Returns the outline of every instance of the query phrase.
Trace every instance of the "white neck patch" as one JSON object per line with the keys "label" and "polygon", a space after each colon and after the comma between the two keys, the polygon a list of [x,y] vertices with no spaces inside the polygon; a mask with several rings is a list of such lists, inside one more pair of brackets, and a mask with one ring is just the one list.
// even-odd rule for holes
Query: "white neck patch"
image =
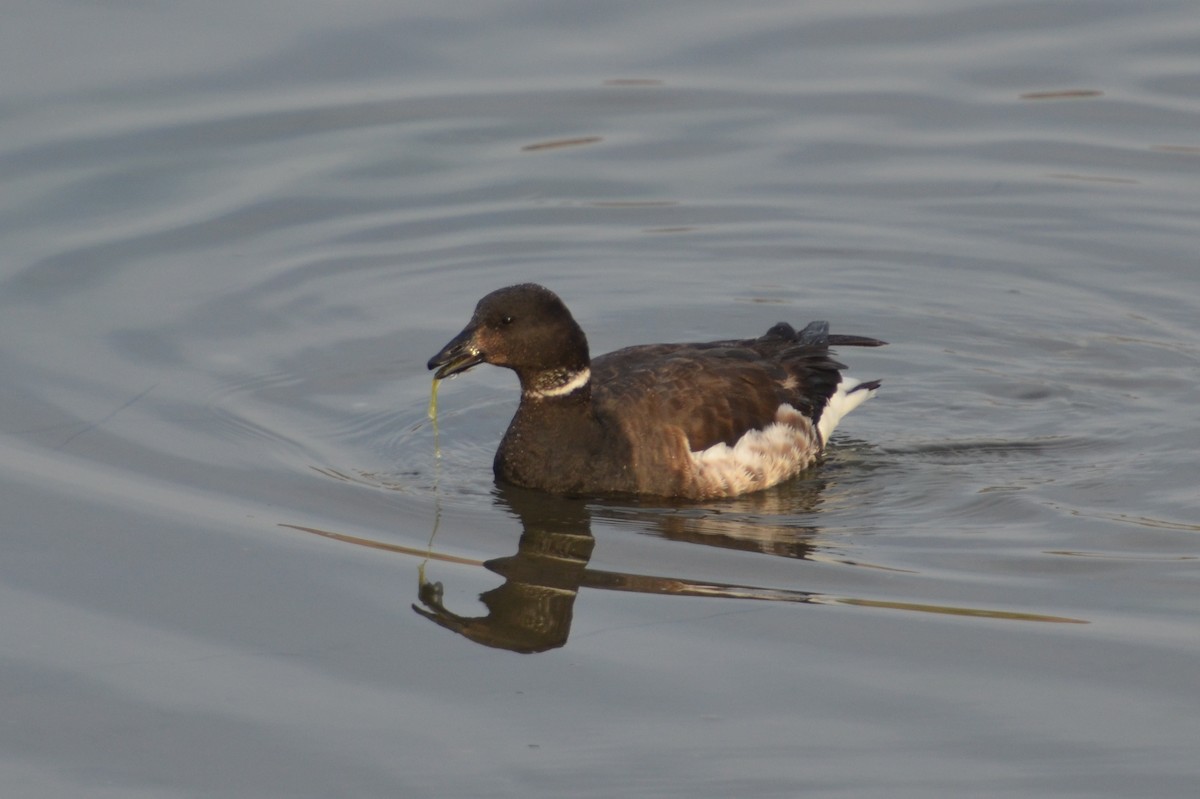
{"label": "white neck patch", "polygon": [[590,368],[586,367],[576,372],[571,374],[562,382],[557,385],[548,388],[529,391],[525,393],[526,397],[535,399],[559,397],[567,396],[584,387],[590,382]]}

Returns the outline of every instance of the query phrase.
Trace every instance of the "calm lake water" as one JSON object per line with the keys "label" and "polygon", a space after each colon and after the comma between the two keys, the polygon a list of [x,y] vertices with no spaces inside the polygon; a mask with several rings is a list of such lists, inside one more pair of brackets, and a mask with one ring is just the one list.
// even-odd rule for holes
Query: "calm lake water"
{"label": "calm lake water", "polygon": [[[1133,797],[1193,797],[1200,779],[1200,423],[1200,15],[1194,2],[963,1],[591,4],[527,2],[49,3],[17,2],[0,30],[0,521],[0,795],[25,797]],[[883,379],[881,394],[845,421],[821,467],[766,494],[705,505],[566,500],[496,489],[489,467],[518,395],[512,374],[486,367],[441,386],[438,438],[428,421],[429,357],[460,328],[483,293],[532,279],[562,294],[600,352],[635,343],[755,336],[777,321],[830,320],[834,331],[886,338],[890,347],[841,353],[857,377]]]}

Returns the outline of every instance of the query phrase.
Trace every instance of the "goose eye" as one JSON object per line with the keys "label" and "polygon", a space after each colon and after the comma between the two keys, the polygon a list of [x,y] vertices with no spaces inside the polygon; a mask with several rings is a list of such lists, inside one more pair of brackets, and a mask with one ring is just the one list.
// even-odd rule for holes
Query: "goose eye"
{"label": "goose eye", "polygon": [[511,315],[505,315],[501,317],[500,322],[501,326],[507,326],[511,324],[514,320]]}

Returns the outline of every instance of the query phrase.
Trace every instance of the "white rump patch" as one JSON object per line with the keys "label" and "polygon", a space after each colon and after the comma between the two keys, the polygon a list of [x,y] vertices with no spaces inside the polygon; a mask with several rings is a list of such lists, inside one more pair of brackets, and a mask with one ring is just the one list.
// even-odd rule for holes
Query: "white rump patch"
{"label": "white rump patch", "polygon": [[741,437],[732,447],[722,442],[704,450],[690,453],[692,462],[695,496],[702,497],[731,496],[764,489],[788,479],[810,465],[821,450],[821,441],[810,420],[788,403],[778,408],[774,422],[763,429],[749,432]]}
{"label": "white rump patch", "polygon": [[831,396],[822,412],[818,428],[822,448],[827,441],[842,418],[869,398],[875,395],[876,390],[872,388],[860,388],[863,382],[849,376],[843,375],[835,393]]}
{"label": "white rump patch", "polygon": [[567,396],[582,388],[590,382],[590,368],[585,367],[580,371],[567,375],[563,382],[548,388],[533,390],[525,393],[526,397],[537,399]]}

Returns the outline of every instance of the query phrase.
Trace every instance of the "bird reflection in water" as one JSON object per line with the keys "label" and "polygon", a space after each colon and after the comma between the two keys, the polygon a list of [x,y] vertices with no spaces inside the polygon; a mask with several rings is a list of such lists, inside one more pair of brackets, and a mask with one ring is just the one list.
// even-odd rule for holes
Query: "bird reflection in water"
{"label": "bird reflection in water", "polygon": [[[1018,621],[1065,623],[1087,623],[1080,619],[1018,612],[856,597],[592,569],[588,567],[595,543],[590,529],[593,515],[674,540],[799,559],[833,560],[816,542],[819,530],[792,522],[800,515],[812,517],[828,485],[821,478],[795,480],[783,487],[714,504],[665,506],[624,504],[616,500],[574,499],[513,487],[497,487],[496,502],[520,519],[523,531],[515,554],[481,562],[446,553],[292,524],[280,526],[352,544],[429,560],[484,567],[505,579],[503,584],[480,595],[487,615],[463,616],[445,607],[443,584],[426,579],[421,565],[416,613],[481,645],[524,653],[542,652],[564,646],[570,634],[575,601],[581,588],[642,593],[824,605],[839,605]],[[906,570],[840,559],[846,565],[900,572]]]}
{"label": "bird reflection in water", "polygon": [[[706,515],[642,512],[628,506],[602,505],[506,486],[497,488],[497,501],[511,510],[522,522],[523,532],[515,555],[485,561],[482,565],[505,579],[505,583],[479,596],[488,612],[485,616],[461,616],[444,607],[442,583],[422,579],[418,591],[420,603],[412,606],[417,613],[477,643],[524,653],[540,652],[563,646],[567,641],[579,588],[586,588],[664,594],[809,602],[815,595],[805,592],[768,589],[587,569],[595,542],[590,530],[592,507],[615,517],[635,514],[641,523],[648,522],[665,537],[740,549],[752,549],[801,558],[809,552],[808,528],[779,527],[771,534],[763,527]],[[738,499],[739,508],[747,500]]]}
{"label": "bird reflection in water", "polygon": [[421,605],[412,605],[415,611],[444,627],[478,643],[524,653],[540,652],[563,646],[568,638],[576,598],[595,544],[590,528],[590,518],[585,502],[512,488],[507,504],[521,517],[524,527],[515,555],[485,561],[482,566],[506,579],[503,584],[480,595],[480,599],[488,610],[487,616],[469,617],[455,614],[444,606],[442,584],[421,579],[418,594]]}

